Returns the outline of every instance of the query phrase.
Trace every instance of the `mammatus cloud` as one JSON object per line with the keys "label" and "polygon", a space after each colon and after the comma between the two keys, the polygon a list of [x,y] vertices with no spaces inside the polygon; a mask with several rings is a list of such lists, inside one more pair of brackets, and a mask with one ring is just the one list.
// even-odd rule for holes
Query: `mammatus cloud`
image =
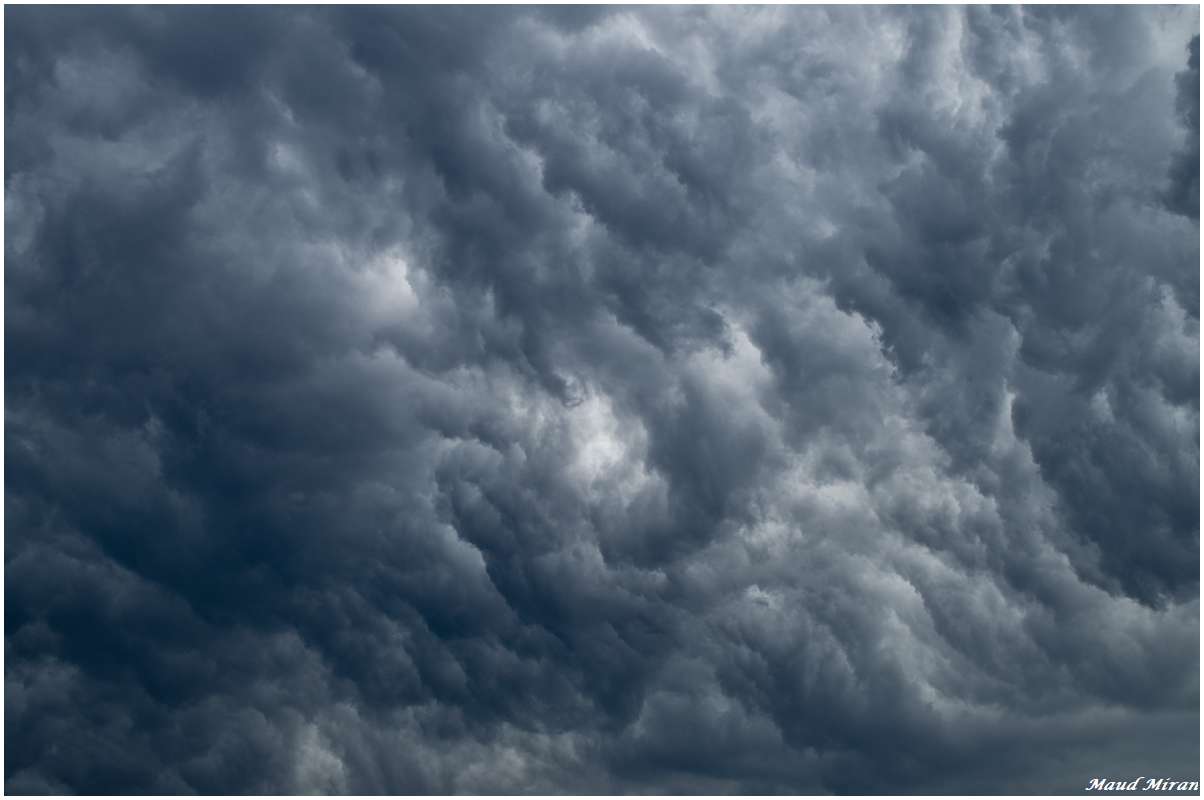
{"label": "mammatus cloud", "polygon": [[6,10],[6,790],[13,793],[250,792],[1077,792],[1094,777],[1199,779],[1199,445],[1198,10],[1193,8],[717,8],[11,8]]}

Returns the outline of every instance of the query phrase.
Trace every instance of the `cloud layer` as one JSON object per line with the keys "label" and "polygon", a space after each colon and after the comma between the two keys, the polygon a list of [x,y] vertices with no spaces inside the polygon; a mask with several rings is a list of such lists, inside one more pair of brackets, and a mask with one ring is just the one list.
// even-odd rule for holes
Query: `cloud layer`
{"label": "cloud layer", "polygon": [[547,792],[1075,792],[1094,777],[1199,777],[1199,12],[1195,8],[716,8],[191,8],[11,7],[6,9],[5,787],[8,792]]}

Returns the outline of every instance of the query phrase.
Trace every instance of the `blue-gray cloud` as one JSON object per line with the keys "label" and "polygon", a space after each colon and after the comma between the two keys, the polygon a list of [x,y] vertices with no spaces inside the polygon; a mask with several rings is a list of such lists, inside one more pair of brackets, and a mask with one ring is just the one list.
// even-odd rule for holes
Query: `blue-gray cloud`
{"label": "blue-gray cloud", "polygon": [[1197,778],[1199,760],[1199,444],[1198,10],[1190,8],[716,8],[6,8],[6,790],[16,793],[1067,792],[1100,775]]}

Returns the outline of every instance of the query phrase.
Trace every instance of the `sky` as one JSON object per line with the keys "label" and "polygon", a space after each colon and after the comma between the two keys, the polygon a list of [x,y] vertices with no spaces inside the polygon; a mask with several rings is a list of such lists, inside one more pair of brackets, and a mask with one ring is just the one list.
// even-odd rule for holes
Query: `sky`
{"label": "sky", "polygon": [[5,7],[4,774],[7,793],[1076,793],[1093,778],[1199,780],[1199,7]]}

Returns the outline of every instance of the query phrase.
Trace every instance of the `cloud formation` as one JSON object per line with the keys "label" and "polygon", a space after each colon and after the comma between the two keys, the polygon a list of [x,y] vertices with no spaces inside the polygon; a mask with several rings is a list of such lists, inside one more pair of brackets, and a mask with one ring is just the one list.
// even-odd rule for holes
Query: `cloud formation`
{"label": "cloud formation", "polygon": [[6,790],[11,793],[1069,792],[1098,776],[1199,779],[1199,12],[1192,7],[208,8],[8,7],[6,11]]}

